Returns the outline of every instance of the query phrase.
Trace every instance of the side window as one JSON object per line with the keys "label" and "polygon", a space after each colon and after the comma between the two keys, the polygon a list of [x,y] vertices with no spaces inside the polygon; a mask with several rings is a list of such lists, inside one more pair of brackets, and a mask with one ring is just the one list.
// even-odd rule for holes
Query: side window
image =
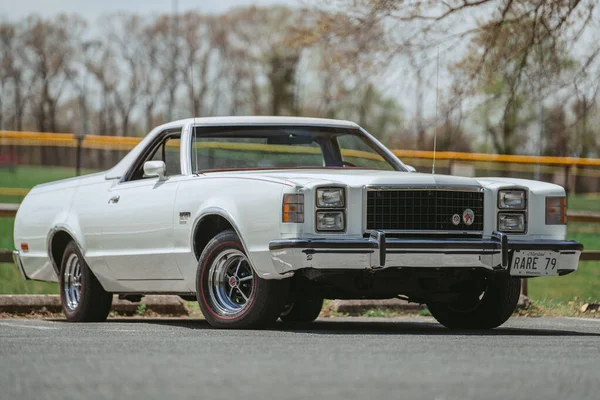
{"label": "side window", "polygon": [[167,170],[167,176],[173,176],[182,174],[181,173],[180,143],[181,144],[179,137],[173,137],[166,140],[164,151],[165,149],[163,162],[165,162]]}
{"label": "side window", "polygon": [[180,144],[180,134],[167,137],[154,148],[150,153],[136,168],[129,180],[131,181],[150,178],[143,173],[143,164],[148,161],[161,161],[165,162],[167,176],[181,175]]}

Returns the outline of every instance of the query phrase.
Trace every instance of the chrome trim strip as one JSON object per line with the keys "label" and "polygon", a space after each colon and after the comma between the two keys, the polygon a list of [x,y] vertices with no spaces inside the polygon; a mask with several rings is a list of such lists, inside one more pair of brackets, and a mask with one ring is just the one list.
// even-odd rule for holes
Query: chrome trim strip
{"label": "chrome trim strip", "polygon": [[433,190],[438,191],[451,191],[474,192],[483,192],[484,188],[480,186],[466,185],[439,185],[421,184],[423,185],[413,184],[408,185],[400,184],[391,184],[389,185],[366,185],[365,188],[367,191],[390,190],[425,190],[429,191]]}
{"label": "chrome trim strip", "polygon": [[455,231],[433,230],[386,230],[384,229],[379,231],[389,234],[413,234],[436,235],[442,234],[455,235],[467,235],[482,236],[484,231]]}
{"label": "chrome trim strip", "polygon": [[20,252],[17,250],[13,250],[12,255],[13,253],[13,260],[14,262],[17,266],[24,280],[30,280],[30,279],[26,274],[20,255]]}

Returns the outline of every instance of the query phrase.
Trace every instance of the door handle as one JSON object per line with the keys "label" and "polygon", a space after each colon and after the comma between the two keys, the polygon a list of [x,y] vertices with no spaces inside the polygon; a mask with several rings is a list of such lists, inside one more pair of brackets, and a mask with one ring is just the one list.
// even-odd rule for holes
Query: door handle
{"label": "door handle", "polygon": [[119,202],[120,196],[118,195],[116,196],[111,197],[108,201],[109,204],[115,204]]}

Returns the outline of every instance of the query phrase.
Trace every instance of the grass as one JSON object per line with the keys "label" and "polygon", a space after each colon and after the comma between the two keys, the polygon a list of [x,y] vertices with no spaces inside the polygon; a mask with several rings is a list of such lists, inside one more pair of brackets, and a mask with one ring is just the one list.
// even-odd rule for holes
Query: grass
{"label": "grass", "polygon": [[13,238],[13,234],[14,218],[0,218],[0,249],[14,249]]}
{"label": "grass", "polygon": [[[578,271],[569,275],[561,277],[553,277],[533,278],[528,280],[529,297],[534,300],[539,300],[552,299],[558,301],[571,301],[577,298],[584,300],[600,300],[600,262],[589,262],[580,262]],[[600,224],[571,223],[569,226],[567,238],[581,242],[587,250],[600,250]]]}
{"label": "grass", "polygon": [[600,212],[600,196],[594,193],[592,194],[570,195],[568,198],[568,209],[572,210]]}
{"label": "grass", "polygon": [[17,268],[14,264],[0,264],[0,294],[59,294],[58,285],[55,283],[31,281],[25,281],[21,276]]}
{"label": "grass", "polygon": [[[0,187],[17,188],[31,188],[38,184],[72,177],[76,176],[74,168],[60,167],[23,166],[18,168],[13,172],[6,170],[0,170]],[[95,170],[83,170],[81,174],[86,174],[93,173]]]}
{"label": "grass", "polygon": [[[23,166],[18,168],[13,172],[6,169],[0,169],[0,188],[24,188],[29,189],[38,184],[59,180],[76,176],[76,172],[74,168],[60,167]],[[0,203],[21,203],[23,196],[12,196],[0,195]],[[81,174],[87,174],[95,172],[94,170],[83,170]]]}
{"label": "grass", "polygon": [[600,313],[597,312],[596,307],[592,308],[591,311],[582,312],[582,308],[587,302],[577,298],[572,299],[574,300],[566,301],[562,301],[550,299],[538,300],[534,300],[529,308],[525,310],[518,310],[517,314],[521,316],[535,317],[550,316],[583,317],[598,317]]}

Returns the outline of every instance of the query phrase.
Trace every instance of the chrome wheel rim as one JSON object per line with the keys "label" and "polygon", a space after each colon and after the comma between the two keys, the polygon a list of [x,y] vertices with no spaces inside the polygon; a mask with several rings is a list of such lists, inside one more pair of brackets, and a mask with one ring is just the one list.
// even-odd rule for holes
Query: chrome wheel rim
{"label": "chrome wheel rim", "polygon": [[66,308],[70,311],[74,311],[79,305],[81,297],[81,280],[82,276],[81,265],[79,258],[76,254],[70,254],[66,262],[63,280],[63,288]]}
{"label": "chrome wheel rim", "polygon": [[254,294],[254,276],[253,271],[245,254],[238,250],[234,249],[230,249],[222,252],[216,257],[210,267],[208,277],[208,287],[211,301],[218,313],[228,316],[241,313],[252,301]]}

